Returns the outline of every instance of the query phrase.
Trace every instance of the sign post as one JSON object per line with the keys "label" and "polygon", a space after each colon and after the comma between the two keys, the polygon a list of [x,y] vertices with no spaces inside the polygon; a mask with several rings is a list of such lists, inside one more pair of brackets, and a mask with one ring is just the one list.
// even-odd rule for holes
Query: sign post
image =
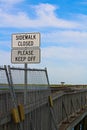
{"label": "sign post", "polygon": [[25,74],[24,72],[25,77],[24,82],[25,80],[25,85],[24,98],[24,104],[28,103],[27,102],[27,63],[25,63]]}
{"label": "sign post", "polygon": [[24,80],[25,84],[24,95],[24,104],[28,103],[27,102],[27,64],[30,63],[40,63],[40,33],[20,33],[16,34],[12,34],[12,43],[11,58],[11,62],[15,64],[24,64],[25,70],[24,76],[25,76]]}

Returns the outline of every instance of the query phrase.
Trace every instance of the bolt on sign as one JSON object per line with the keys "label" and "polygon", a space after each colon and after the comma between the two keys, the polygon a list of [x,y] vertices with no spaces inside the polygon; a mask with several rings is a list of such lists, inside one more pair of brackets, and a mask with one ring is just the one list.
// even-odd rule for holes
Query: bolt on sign
{"label": "bolt on sign", "polygon": [[12,43],[11,58],[11,62],[14,63],[40,63],[40,53],[41,55],[40,50],[40,33],[23,33],[19,34],[13,34],[12,37]]}

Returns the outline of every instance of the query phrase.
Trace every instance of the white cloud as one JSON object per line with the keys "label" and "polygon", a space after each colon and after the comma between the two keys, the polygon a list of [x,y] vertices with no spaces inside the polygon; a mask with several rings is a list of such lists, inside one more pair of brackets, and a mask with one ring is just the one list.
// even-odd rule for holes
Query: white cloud
{"label": "white cloud", "polygon": [[78,48],[74,47],[66,47],[68,48],[53,46],[55,47],[50,47],[46,48],[48,47],[42,49],[42,56],[43,58],[47,58],[49,60],[56,60],[54,61],[62,60],[63,62],[63,60],[67,62],[67,63],[70,62],[74,62],[72,63],[77,62],[75,63],[87,61],[87,49]]}
{"label": "white cloud", "polygon": [[1,9],[0,12],[0,18],[1,22],[0,23],[0,27],[16,27],[20,28],[29,27],[35,27],[33,28],[37,27],[35,28],[42,27],[52,27],[65,28],[69,28],[67,29],[72,28],[70,29],[75,28],[76,28],[80,26],[77,22],[74,22],[62,19],[56,16],[55,9],[56,11],[57,7],[53,5],[49,4],[40,4],[36,6],[33,6],[34,11],[36,12],[36,16],[35,19],[31,19],[29,16],[29,14],[30,12],[31,14],[30,9],[28,13],[26,12],[22,12],[20,9],[20,12],[15,13],[17,14],[13,14],[13,12],[8,13]]}
{"label": "white cloud", "polygon": [[66,83],[64,84],[86,84],[87,82],[86,76],[87,78],[86,74],[87,74],[86,68],[85,68],[81,66],[73,65],[69,66],[68,64],[67,69],[65,66],[61,66],[61,67],[57,65],[57,67],[53,66],[55,67],[50,67],[49,65],[48,70],[48,71],[50,82],[51,83],[53,83],[60,84],[62,81]]}
{"label": "white cloud", "polygon": [[50,26],[62,28],[77,28],[75,27],[79,26],[76,22],[68,21],[69,20],[64,20],[60,18],[57,17],[55,11],[57,8],[56,6],[49,4],[41,4],[36,6],[35,5],[36,12],[38,17],[43,25],[44,27],[44,25],[49,27]]}
{"label": "white cloud", "polygon": [[87,5],[87,1],[81,1],[83,2],[79,2],[79,4],[86,5]]}
{"label": "white cloud", "polygon": [[10,52],[2,51],[0,49],[0,65],[10,65],[11,63],[11,53]]}
{"label": "white cloud", "polygon": [[9,4],[7,5],[11,4],[11,5],[19,3],[25,0],[0,0],[0,3],[3,4]]}
{"label": "white cloud", "polygon": [[[3,16],[3,14],[7,15],[7,16],[15,13],[15,11],[16,13],[18,9],[16,5],[20,4],[19,5],[21,8],[21,5],[24,0],[0,0],[0,11],[2,14]],[[6,20],[7,23],[7,20],[3,17],[4,18],[3,21]],[[2,18],[1,16],[0,20]],[[3,22],[3,24],[4,24],[4,23]]]}
{"label": "white cloud", "polygon": [[87,42],[86,43],[87,39],[87,32],[85,31],[74,31],[70,30],[72,31],[68,30],[61,30],[59,31],[55,31],[48,33],[42,33],[41,37],[42,35],[42,41],[43,43],[47,43],[49,46],[49,43],[51,47],[52,44],[56,44],[57,45],[63,43],[65,45],[66,44],[70,45],[71,43],[72,46],[76,44],[77,45],[82,46],[83,44],[83,48],[85,44],[86,46]]}
{"label": "white cloud", "polygon": [[[55,5],[49,4],[48,3],[46,4],[41,3],[41,4],[30,6],[32,5],[26,5],[30,8],[27,8],[27,13],[25,8],[24,12],[22,9],[21,11],[22,7],[21,8],[17,8],[17,10],[16,11],[16,6],[13,5],[20,3],[21,3],[25,0],[0,0],[1,4],[0,13],[0,27],[9,27],[26,28],[30,28],[47,27],[51,27],[63,29],[80,29],[84,30],[83,29],[87,30],[87,15],[81,14],[74,14],[73,18],[75,19],[71,21],[70,20],[66,20],[58,16],[58,14],[56,14],[57,9],[59,9],[59,7]],[[33,19],[31,17],[31,9],[33,13],[34,14]],[[11,5],[13,9],[11,11],[10,9]]]}
{"label": "white cloud", "polygon": [[[16,15],[9,14],[5,13],[2,14],[3,11],[0,11],[0,18],[1,20],[0,27],[19,27],[20,28],[26,26],[24,27],[28,26],[25,24],[28,24],[28,20],[26,14],[25,15],[22,11],[20,14],[20,12]],[[29,23],[30,23],[30,22],[29,21]]]}

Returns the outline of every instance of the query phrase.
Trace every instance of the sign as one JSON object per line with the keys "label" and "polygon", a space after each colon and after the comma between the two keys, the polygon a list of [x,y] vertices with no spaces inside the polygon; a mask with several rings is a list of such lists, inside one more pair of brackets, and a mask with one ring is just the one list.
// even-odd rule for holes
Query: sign
{"label": "sign", "polygon": [[11,62],[14,63],[20,63],[18,64],[23,63],[21,64],[26,63],[39,63],[40,61],[40,48],[30,48],[28,49],[12,49],[11,54]]}
{"label": "sign", "polygon": [[25,48],[30,47],[39,47],[40,45],[40,33],[21,33],[17,34],[12,34],[12,48],[24,48],[27,47]]}

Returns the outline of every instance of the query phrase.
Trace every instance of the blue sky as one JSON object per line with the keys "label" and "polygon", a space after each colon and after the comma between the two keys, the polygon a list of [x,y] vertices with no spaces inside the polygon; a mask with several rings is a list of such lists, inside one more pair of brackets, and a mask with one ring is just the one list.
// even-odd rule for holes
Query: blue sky
{"label": "blue sky", "polygon": [[87,84],[87,1],[85,0],[56,0],[58,1],[45,0],[39,1],[41,0],[0,0],[0,65],[9,64],[13,66],[20,66],[22,65],[17,65],[11,64],[11,35],[14,33],[40,32],[41,36],[41,63],[39,64],[29,64],[28,66],[31,68],[43,68],[47,67],[50,83],[59,83],[63,81],[67,84]]}

